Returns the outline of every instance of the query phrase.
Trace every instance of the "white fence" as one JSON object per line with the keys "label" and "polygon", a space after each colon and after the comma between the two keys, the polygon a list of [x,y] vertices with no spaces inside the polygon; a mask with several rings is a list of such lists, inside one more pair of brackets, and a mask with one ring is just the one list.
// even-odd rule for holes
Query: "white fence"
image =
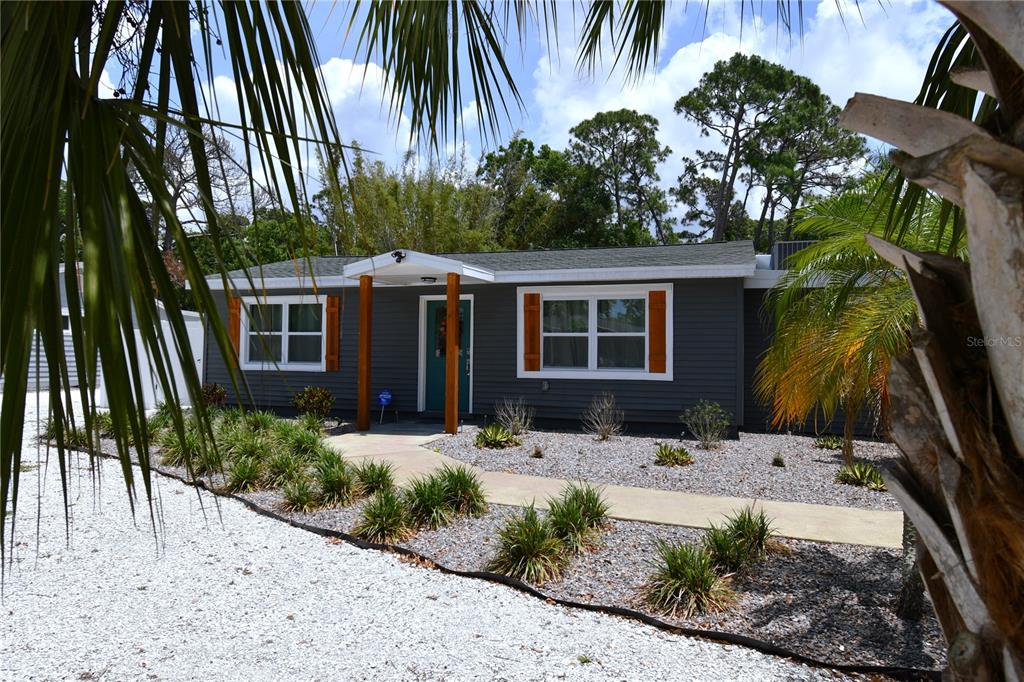
{"label": "white fence", "polygon": [[[151,357],[145,355],[139,368],[142,383],[141,387],[145,409],[150,410],[166,399],[154,370]],[[204,327],[198,314],[182,310],[188,335],[192,361],[201,380],[203,375],[202,369],[204,340]],[[190,406],[190,399],[185,385],[183,369],[176,354],[171,348],[171,371],[182,408]],[[109,407],[104,378],[101,373],[97,394],[97,402],[100,407]],[[164,338],[170,342],[172,337],[170,323],[164,319],[161,323]],[[134,330],[136,347],[142,349],[142,340],[139,331]]]}

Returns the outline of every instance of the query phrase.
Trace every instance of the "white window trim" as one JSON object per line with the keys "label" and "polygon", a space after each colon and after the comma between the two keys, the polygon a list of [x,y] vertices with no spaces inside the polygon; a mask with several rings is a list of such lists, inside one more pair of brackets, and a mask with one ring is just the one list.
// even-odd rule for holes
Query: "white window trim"
{"label": "white window trim", "polygon": [[[649,381],[673,381],[673,285],[669,283],[652,283],[648,284],[612,284],[580,286],[517,287],[516,357],[517,378],[524,379],[642,380]],[[657,290],[666,291],[665,343],[666,347],[666,373],[650,373],[647,368],[649,360],[649,303],[645,310],[645,345],[644,358],[645,366],[644,370],[608,368],[598,369],[545,368],[535,371],[525,371],[524,366],[524,330],[523,307],[525,294],[540,294],[541,353],[543,354],[543,300],[561,300],[639,298],[647,300],[650,292]],[[589,328],[596,330],[592,335],[588,330],[588,361],[592,358],[596,364],[597,341],[596,322],[597,306],[593,304],[589,306]],[[636,334],[628,333],[602,333],[601,336],[630,336]]]}
{"label": "white window trim", "polygon": [[[261,371],[277,369],[291,371],[326,372],[326,355],[324,346],[326,342],[326,296],[309,295],[289,296],[243,297],[239,322],[240,326],[240,366],[242,370]],[[297,363],[284,361],[288,356],[287,338],[290,334],[303,335],[313,335],[314,332],[303,333],[299,332],[290,333],[286,331],[288,320],[288,308],[289,304],[319,304],[321,308],[321,350],[319,363]],[[249,306],[282,304],[282,362],[264,361],[249,362]]]}

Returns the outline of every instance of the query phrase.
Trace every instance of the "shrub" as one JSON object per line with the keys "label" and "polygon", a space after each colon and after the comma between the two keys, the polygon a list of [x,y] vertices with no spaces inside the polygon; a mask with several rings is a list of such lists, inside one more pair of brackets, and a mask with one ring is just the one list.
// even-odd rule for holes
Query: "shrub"
{"label": "shrub", "polygon": [[260,461],[253,457],[240,457],[233,460],[227,475],[226,489],[231,492],[247,492],[257,489],[260,485],[263,473]]}
{"label": "shrub", "polygon": [[475,439],[475,445],[479,448],[488,448],[501,449],[520,445],[521,441],[518,437],[509,432],[506,428],[496,423],[483,426],[477,433]]}
{"label": "shrub", "polygon": [[227,390],[219,384],[215,383],[204,383],[201,388],[201,396],[202,404],[208,408],[220,408],[227,402]]}
{"label": "shrub", "polygon": [[851,463],[842,465],[836,475],[836,482],[863,487],[876,491],[886,491],[885,481],[877,467],[870,463],[862,460],[857,460]]}
{"label": "shrub", "polygon": [[146,421],[146,425],[148,436],[150,440],[157,440],[162,431],[167,426],[163,419],[155,415],[149,416]]}
{"label": "shrub", "polygon": [[353,529],[353,534],[373,543],[389,544],[399,541],[407,537],[411,532],[408,514],[401,496],[392,488],[380,489],[367,503],[364,507],[359,520]]}
{"label": "shrub", "polygon": [[304,428],[294,422],[281,421],[281,424],[288,424],[286,428],[278,427],[276,434],[279,443],[297,457],[306,461],[311,461],[322,452],[323,447],[320,435]]}
{"label": "shrub", "polygon": [[668,443],[658,443],[655,452],[655,464],[662,466],[682,466],[691,464],[695,461],[692,456],[686,448],[682,446],[675,447]]}
{"label": "shrub", "polygon": [[604,393],[593,398],[591,404],[582,416],[582,424],[584,431],[593,435],[599,440],[607,440],[612,437],[619,435],[623,429],[624,413],[617,408],[614,395],[610,393]]}
{"label": "shrub", "polygon": [[751,564],[764,558],[767,554],[769,542],[774,532],[770,519],[761,511],[755,512],[750,505],[726,519],[722,526],[712,525],[703,535],[703,545],[718,570],[723,573],[734,573],[742,570]]}
{"label": "shrub", "polygon": [[600,489],[596,488],[585,482],[570,483],[563,492],[563,498],[577,500],[583,511],[588,526],[595,529],[599,529],[607,524],[609,508],[609,504],[605,501]]}
{"label": "shrub", "polygon": [[487,569],[531,583],[539,585],[559,577],[565,561],[563,554],[564,547],[562,542],[555,534],[551,526],[537,514],[535,508],[531,505],[520,514],[510,515],[498,532],[499,546],[496,554],[488,564]]}
{"label": "shrub", "polygon": [[161,433],[158,443],[163,451],[161,463],[168,466],[180,467],[188,469],[194,474],[203,474],[221,470],[223,466],[223,451],[211,442],[205,443],[197,421],[191,418],[184,422],[184,437],[180,438],[177,430],[172,427],[167,429]]}
{"label": "shrub", "polygon": [[574,553],[579,553],[592,546],[597,533],[588,523],[586,514],[578,498],[563,495],[559,498],[549,499],[548,504],[549,508],[547,519],[554,534],[562,543],[565,548]]}
{"label": "shrub", "polygon": [[685,426],[697,439],[702,449],[711,450],[717,448],[727,433],[731,420],[731,415],[717,403],[712,401],[700,400],[696,405],[684,411],[679,418]]}
{"label": "shrub", "polygon": [[294,477],[285,484],[283,492],[284,500],[283,507],[289,511],[309,512],[317,507],[317,498],[312,485],[306,476],[301,474]]}
{"label": "shrub", "polygon": [[299,416],[297,420],[298,425],[305,430],[314,433],[318,436],[323,436],[324,432],[324,420],[312,413],[307,413]]}
{"label": "shrub", "polygon": [[349,504],[359,496],[361,489],[351,468],[343,459],[339,453],[331,450],[324,450],[314,467],[315,474],[320,490],[321,503],[326,506],[344,506]]}
{"label": "shrub", "polygon": [[716,572],[712,557],[700,546],[688,544],[671,544],[659,540],[657,546],[658,560],[643,590],[645,600],[653,607],[674,617],[689,618],[696,614],[720,610],[728,604],[732,597],[732,593],[727,584]]}
{"label": "shrub", "polygon": [[84,427],[71,426],[64,429],[64,441],[66,447],[77,448],[90,448],[90,435]]}
{"label": "shrub", "polygon": [[261,433],[255,433],[243,428],[236,427],[222,436],[222,446],[227,454],[235,458],[249,458],[263,463],[269,458],[271,451],[271,443],[267,437]]}
{"label": "shrub", "polygon": [[771,462],[772,466],[782,468],[786,467],[785,461],[781,453],[776,453],[773,457]]}
{"label": "shrub", "polygon": [[367,460],[356,466],[354,472],[365,494],[371,495],[381,491],[393,490],[395,486],[394,481],[395,468],[391,463]]}
{"label": "shrub", "polygon": [[302,462],[290,452],[286,450],[275,450],[265,462],[265,482],[272,487],[282,487],[300,475],[303,471]]}
{"label": "shrub", "polygon": [[819,449],[836,450],[842,450],[844,441],[841,436],[830,434],[825,434],[817,437],[814,442],[814,446]]}
{"label": "shrub", "polygon": [[767,554],[768,543],[774,532],[771,521],[761,509],[756,513],[749,505],[727,519],[726,527],[732,535],[744,544],[751,560],[760,560]]}
{"label": "shrub", "polygon": [[159,444],[163,452],[161,459],[161,463],[168,466],[188,468],[197,463],[202,445],[198,428],[193,420],[187,420],[184,424],[184,432],[183,437],[179,437],[178,431],[172,427],[163,432],[159,440]]}
{"label": "shrub", "polygon": [[442,482],[447,502],[457,514],[473,516],[478,516],[486,512],[488,507],[482,485],[477,475],[465,466],[453,466],[446,465],[436,474]]}
{"label": "shrub", "polygon": [[207,442],[205,446],[200,448],[198,456],[193,465],[194,473],[199,474],[222,472],[224,467],[224,451],[214,442]]}
{"label": "shrub", "polygon": [[155,406],[153,414],[148,418],[152,424],[155,432],[173,425],[172,409],[166,402],[160,402]]}
{"label": "shrub", "polygon": [[264,411],[253,411],[244,413],[244,423],[249,430],[255,433],[259,433],[268,434],[273,431],[280,420],[274,414]]}
{"label": "shrub", "polygon": [[105,437],[113,435],[113,426],[111,414],[108,412],[97,412],[93,418],[93,429],[101,436]]}
{"label": "shrub", "polygon": [[428,475],[412,480],[404,494],[406,506],[412,523],[417,526],[435,529],[449,524],[456,514],[449,502],[447,496],[444,482],[438,475]]}
{"label": "shrub", "polygon": [[535,413],[535,409],[527,404],[522,397],[514,399],[504,398],[495,405],[495,417],[498,423],[514,436],[520,436],[529,432],[532,428]]}
{"label": "shrub", "polygon": [[235,427],[240,425],[243,423],[245,412],[239,407],[232,407],[221,410],[218,415],[218,420],[221,425]]}
{"label": "shrub", "polygon": [[703,533],[702,544],[704,549],[710,557],[716,571],[723,574],[729,574],[738,572],[750,562],[751,558],[747,545],[727,527],[713,525]]}
{"label": "shrub", "polygon": [[321,421],[326,419],[330,414],[333,408],[335,400],[330,391],[324,388],[315,386],[307,386],[293,396],[292,403],[300,414],[310,414],[318,417]]}

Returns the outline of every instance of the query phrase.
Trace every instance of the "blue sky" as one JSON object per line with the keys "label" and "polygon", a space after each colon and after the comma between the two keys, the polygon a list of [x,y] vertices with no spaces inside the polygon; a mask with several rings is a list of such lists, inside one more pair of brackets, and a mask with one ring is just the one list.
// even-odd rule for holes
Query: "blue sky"
{"label": "blue sky", "polygon": [[[514,110],[504,132],[506,136],[519,129],[536,142],[564,146],[570,127],[600,111],[626,107],[654,115],[661,122],[661,138],[675,152],[661,175],[676,174],[680,153],[689,154],[701,143],[695,127],[674,114],[671,106],[716,62],[738,51],[759,54],[812,79],[840,106],[857,91],[910,99],[917,94],[927,63],[939,38],[952,21],[951,14],[933,2],[861,2],[862,21],[854,4],[844,4],[842,14],[834,0],[805,4],[803,40],[775,24],[774,3],[765,3],[767,16],[751,21],[749,12],[740,38],[740,4],[712,2],[705,32],[702,2],[673,4],[656,70],[638,84],[624,84],[622,73],[603,70],[591,77],[576,70],[576,27],[568,4],[561,15],[559,50],[552,56],[538,40],[527,40],[522,54],[517,43],[509,48],[510,65],[524,100],[523,111]],[[329,88],[337,103],[335,108],[343,135],[381,153],[386,160],[397,161],[407,147],[408,127],[388,119],[386,110],[382,110],[377,67],[372,63],[366,84],[360,88],[364,65],[353,61],[353,45],[344,46],[343,12],[329,4],[312,5],[311,16]],[[466,117],[466,143],[470,157],[477,157],[484,147],[472,115]]]}
{"label": "blue sky", "polygon": [[[517,41],[508,48],[509,63],[524,101],[521,110],[513,109],[498,144],[518,130],[538,144],[565,147],[571,127],[598,112],[626,107],[655,116],[660,122],[660,140],[674,151],[660,169],[663,186],[671,186],[678,175],[682,158],[711,143],[700,138],[697,128],[672,112],[675,100],[696,85],[701,75],[716,63],[739,51],[756,54],[780,63],[815,81],[840,107],[857,91],[910,100],[916,95],[934,46],[953,20],[949,12],[930,0],[907,2],[861,0],[860,8],[848,1],[805,2],[803,40],[796,32],[791,36],[775,21],[775,3],[756,1],[755,6],[765,6],[765,16],[751,19],[749,1],[741,38],[739,2],[711,2],[705,26],[704,3],[692,0],[672,4],[656,68],[639,82],[625,83],[621,72],[609,72],[609,63],[592,76],[576,71],[576,49],[580,18],[567,3],[559,16],[559,46],[551,52],[533,36],[527,38],[521,51]],[[382,102],[381,72],[377,64],[357,61],[353,41],[345,42],[345,6],[329,2],[307,4],[322,63],[321,67],[344,140],[357,140],[389,164],[399,162],[409,146],[408,118],[392,120]],[[462,144],[472,164],[488,147],[479,134],[471,101],[464,115],[464,139],[448,143],[448,154]],[[218,59],[214,65],[214,85],[224,118],[232,119],[234,88],[227,65]]]}

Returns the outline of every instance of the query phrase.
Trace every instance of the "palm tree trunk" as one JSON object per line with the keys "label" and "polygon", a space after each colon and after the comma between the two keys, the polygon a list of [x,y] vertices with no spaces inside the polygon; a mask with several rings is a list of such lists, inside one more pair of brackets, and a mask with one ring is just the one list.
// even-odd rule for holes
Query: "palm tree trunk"
{"label": "palm tree trunk", "polygon": [[919,620],[924,612],[924,584],[917,561],[917,552],[918,534],[908,516],[904,512],[903,517],[902,554],[902,574],[901,589],[896,606],[895,611],[898,617],[904,620]]}
{"label": "palm tree trunk", "polygon": [[844,432],[843,437],[842,456],[844,464],[852,464],[854,460],[853,453],[854,430],[857,413],[857,407],[849,401],[845,407]]}

